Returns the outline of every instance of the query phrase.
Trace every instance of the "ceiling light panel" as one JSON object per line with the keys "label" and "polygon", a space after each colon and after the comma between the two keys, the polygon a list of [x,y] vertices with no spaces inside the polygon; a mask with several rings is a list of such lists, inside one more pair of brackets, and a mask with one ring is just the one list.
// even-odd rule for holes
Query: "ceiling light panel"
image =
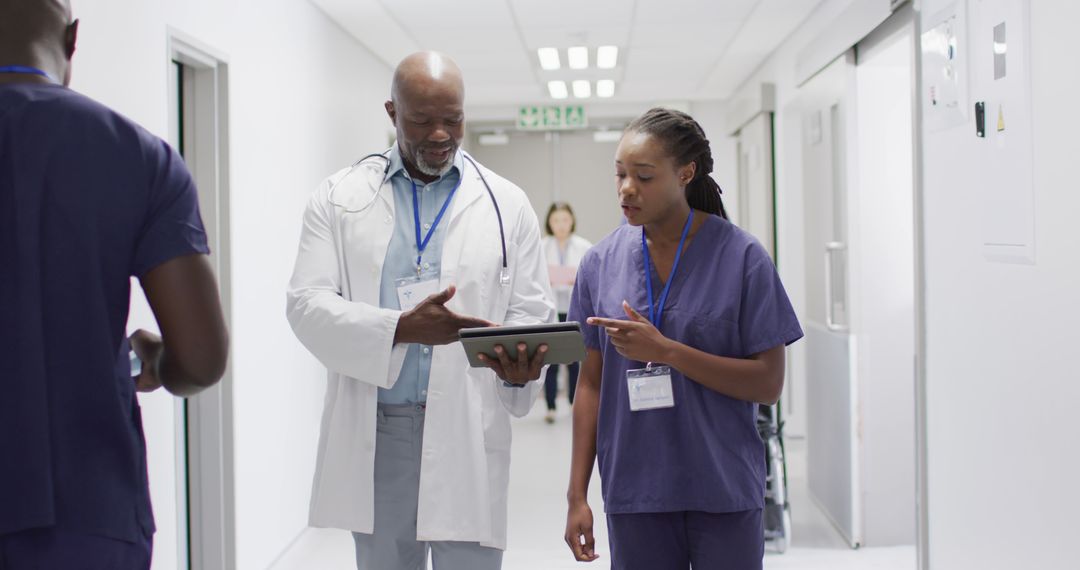
{"label": "ceiling light panel", "polygon": [[565,81],[549,81],[547,85],[551,97],[557,99],[564,99],[568,97],[568,90]]}
{"label": "ceiling light panel", "polygon": [[618,46],[600,46],[597,51],[597,67],[601,69],[611,69],[616,68],[618,56]]}
{"label": "ceiling light panel", "polygon": [[577,98],[587,98],[591,96],[591,83],[587,80],[574,80],[572,84],[574,96]]}
{"label": "ceiling light panel", "polygon": [[538,56],[542,69],[547,70],[557,70],[561,68],[561,64],[559,52],[556,48],[546,47],[538,49]]}
{"label": "ceiling light panel", "polygon": [[570,69],[588,69],[589,52],[588,48],[583,46],[576,46],[568,49],[568,61]]}

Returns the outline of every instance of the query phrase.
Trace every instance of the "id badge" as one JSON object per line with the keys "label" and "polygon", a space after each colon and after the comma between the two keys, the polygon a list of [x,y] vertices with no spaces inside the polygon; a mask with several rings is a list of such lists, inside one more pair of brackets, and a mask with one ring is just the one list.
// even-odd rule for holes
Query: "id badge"
{"label": "id badge", "polygon": [[405,311],[411,310],[429,296],[439,291],[439,276],[434,271],[418,275],[402,278],[395,281],[400,310]]}
{"label": "id badge", "polygon": [[643,369],[628,370],[627,375],[629,398],[631,411],[639,411],[674,407],[671,374],[671,369],[667,366],[656,366]]}

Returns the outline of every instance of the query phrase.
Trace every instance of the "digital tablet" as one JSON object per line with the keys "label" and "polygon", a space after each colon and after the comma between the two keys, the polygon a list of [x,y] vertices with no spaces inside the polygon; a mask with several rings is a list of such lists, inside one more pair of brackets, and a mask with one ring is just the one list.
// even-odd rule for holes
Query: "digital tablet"
{"label": "digital tablet", "polygon": [[559,323],[520,326],[473,328],[463,329],[459,332],[461,341],[471,366],[477,368],[486,366],[477,357],[480,352],[496,360],[495,345],[502,345],[512,360],[517,359],[517,345],[524,342],[527,346],[527,353],[531,358],[540,345],[547,344],[549,348],[544,360],[544,364],[567,364],[584,360],[586,353],[583,336],[578,322]]}

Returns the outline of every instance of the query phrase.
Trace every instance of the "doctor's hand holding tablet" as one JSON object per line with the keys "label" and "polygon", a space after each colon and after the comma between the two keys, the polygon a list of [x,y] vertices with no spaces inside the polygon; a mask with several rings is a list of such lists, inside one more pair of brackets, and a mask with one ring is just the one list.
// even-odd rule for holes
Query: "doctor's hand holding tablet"
{"label": "doctor's hand holding tablet", "polygon": [[509,384],[520,387],[531,381],[539,379],[544,365],[573,363],[584,359],[586,351],[579,323],[575,322],[561,322],[535,325],[467,328],[460,331],[461,341],[471,366],[475,368],[487,367],[493,369],[500,378]]}
{"label": "doctor's hand holding tablet", "polygon": [[496,375],[503,380],[511,384],[523,386],[528,382],[539,379],[545,356],[549,347],[545,344],[540,345],[531,358],[528,355],[527,344],[522,342],[516,345],[517,355],[515,359],[510,358],[504,346],[500,344],[493,347],[497,358],[492,358],[482,353],[477,353],[477,358],[488,367],[495,371]]}
{"label": "doctor's hand holding tablet", "polygon": [[456,287],[452,285],[446,289],[431,295],[401,315],[394,339],[395,343],[416,343],[433,346],[450,344],[462,340],[468,352],[472,367],[490,367],[500,379],[517,387],[539,379],[549,349],[548,338],[555,338],[559,349],[558,358],[584,357],[584,345],[577,323],[518,327],[501,327],[490,321],[453,312],[445,305],[456,295]]}

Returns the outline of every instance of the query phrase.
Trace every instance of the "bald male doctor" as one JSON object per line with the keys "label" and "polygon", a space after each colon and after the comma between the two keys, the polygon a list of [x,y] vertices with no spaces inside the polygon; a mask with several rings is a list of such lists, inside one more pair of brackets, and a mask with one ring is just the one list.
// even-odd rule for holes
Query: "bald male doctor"
{"label": "bald male doctor", "polygon": [[541,389],[541,351],[531,360],[509,361],[504,352],[486,368],[470,368],[457,333],[463,327],[552,323],[556,316],[536,214],[521,189],[470,159],[459,147],[464,131],[464,85],[456,64],[441,54],[426,52],[407,57],[396,69],[387,111],[399,138],[391,149],[331,176],[316,189],[305,214],[298,257],[288,291],[287,316],[297,337],[330,370],[309,516],[312,526],[352,530],[360,570],[425,568],[429,551],[436,570],[484,570],[500,568],[506,537],[511,431],[510,416],[525,416]]}

